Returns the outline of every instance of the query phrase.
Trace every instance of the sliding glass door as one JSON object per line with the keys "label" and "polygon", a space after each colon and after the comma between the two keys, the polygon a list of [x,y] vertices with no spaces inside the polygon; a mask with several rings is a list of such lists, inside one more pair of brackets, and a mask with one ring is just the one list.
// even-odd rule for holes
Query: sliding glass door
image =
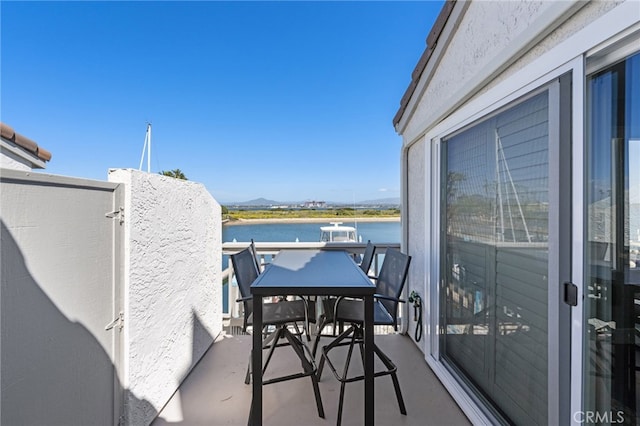
{"label": "sliding glass door", "polygon": [[587,83],[587,181],[586,197],[587,207],[586,224],[584,311],[585,315],[583,397],[584,411],[578,414],[584,422],[592,424],[640,424],[638,409],[640,405],[640,227],[640,54],[636,54],[589,77]]}
{"label": "sliding glass door", "polygon": [[557,351],[558,330],[559,282],[558,271],[559,245],[558,238],[560,179],[560,103],[561,84],[559,80],[443,139],[442,146],[441,233],[440,325],[440,355],[443,362],[461,382],[495,418],[507,423],[544,425],[556,422],[555,414],[550,419],[550,398],[558,401],[557,388],[550,384],[549,371],[558,371],[557,356],[550,360],[549,351]]}
{"label": "sliding glass door", "polygon": [[444,227],[444,272],[441,303],[444,329],[442,334],[441,351],[444,360],[507,420],[525,424],[547,424],[547,362],[548,176],[549,95],[545,91],[446,140],[444,168],[446,181]]}

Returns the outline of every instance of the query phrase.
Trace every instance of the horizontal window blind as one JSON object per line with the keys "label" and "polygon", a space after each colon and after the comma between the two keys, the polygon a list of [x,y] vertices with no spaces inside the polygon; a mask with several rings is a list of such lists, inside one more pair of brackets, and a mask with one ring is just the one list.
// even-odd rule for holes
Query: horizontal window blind
{"label": "horizontal window blind", "polygon": [[443,225],[443,241],[444,247],[441,310],[444,327],[441,344],[442,358],[508,421],[518,424],[547,424],[548,259],[549,113],[547,91],[528,99],[445,140],[443,146]]}

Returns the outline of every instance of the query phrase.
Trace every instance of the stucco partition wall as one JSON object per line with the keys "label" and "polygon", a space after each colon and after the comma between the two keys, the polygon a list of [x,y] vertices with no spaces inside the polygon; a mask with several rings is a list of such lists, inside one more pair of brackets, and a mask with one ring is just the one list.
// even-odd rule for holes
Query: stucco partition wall
{"label": "stucco partition wall", "polygon": [[[426,259],[424,253],[427,223],[425,213],[426,194],[425,189],[425,142],[423,140],[416,143],[409,148],[407,159],[407,169],[408,177],[407,192],[408,196],[406,200],[408,236],[407,246],[408,254],[412,256],[407,285],[408,294],[415,290],[426,302],[425,292],[426,268],[425,263]],[[414,337],[417,323],[413,319],[413,309],[409,305],[409,312],[408,331],[410,336]],[[423,312],[423,323],[424,321],[426,312]],[[422,342],[418,348],[423,348]],[[427,328],[423,325],[423,331]],[[424,332],[422,338],[425,339]]]}
{"label": "stucco partition wall", "polygon": [[221,207],[201,184],[133,170],[111,170],[108,181],[125,183],[124,215],[125,219],[124,251],[125,301],[125,386],[129,394],[125,402],[127,424],[148,425],[175,391],[182,380],[209,347],[222,328],[221,263]]}

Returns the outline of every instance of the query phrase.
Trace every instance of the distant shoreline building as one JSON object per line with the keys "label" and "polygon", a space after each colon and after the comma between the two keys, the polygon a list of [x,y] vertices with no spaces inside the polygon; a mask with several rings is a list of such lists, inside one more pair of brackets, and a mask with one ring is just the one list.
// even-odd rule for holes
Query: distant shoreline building
{"label": "distant shoreline building", "polygon": [[324,201],[318,201],[312,200],[310,201],[305,201],[301,206],[301,207],[306,208],[326,208],[328,204]]}

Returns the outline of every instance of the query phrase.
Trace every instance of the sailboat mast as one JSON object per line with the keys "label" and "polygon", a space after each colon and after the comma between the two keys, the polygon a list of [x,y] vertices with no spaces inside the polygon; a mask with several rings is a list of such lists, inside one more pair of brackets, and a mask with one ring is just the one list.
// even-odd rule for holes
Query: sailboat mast
{"label": "sailboat mast", "polygon": [[147,161],[147,173],[150,173],[151,152],[151,123],[148,123],[147,127],[148,141]]}
{"label": "sailboat mast", "polygon": [[138,170],[142,170],[142,166],[144,161],[145,151],[147,152],[147,173],[150,173],[151,151],[151,123],[147,123],[147,127],[146,131],[144,144],[139,166]]}

